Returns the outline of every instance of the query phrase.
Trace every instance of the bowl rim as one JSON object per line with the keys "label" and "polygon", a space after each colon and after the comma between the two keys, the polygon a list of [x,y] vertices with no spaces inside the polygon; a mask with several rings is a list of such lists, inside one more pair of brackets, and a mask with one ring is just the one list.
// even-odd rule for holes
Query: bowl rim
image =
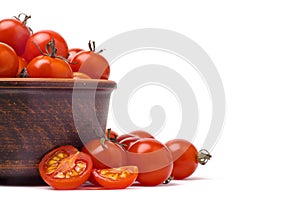
{"label": "bowl rim", "polygon": [[83,88],[88,89],[115,89],[117,85],[115,81],[103,79],[83,79],[61,78],[0,78],[0,89],[4,89],[33,88],[62,89],[79,89]]}

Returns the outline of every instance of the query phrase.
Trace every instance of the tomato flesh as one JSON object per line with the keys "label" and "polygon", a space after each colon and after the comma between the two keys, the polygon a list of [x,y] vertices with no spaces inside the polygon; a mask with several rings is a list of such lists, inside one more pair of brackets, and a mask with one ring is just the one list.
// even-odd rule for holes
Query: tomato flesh
{"label": "tomato flesh", "polygon": [[39,164],[39,171],[41,176],[46,183],[51,186],[55,189],[61,189],[65,190],[70,189],[75,189],[82,185],[83,183],[87,181],[92,171],[92,161],[90,157],[86,154],[78,151],[75,147],[71,146],[61,146],[51,151],[45,155]]}
{"label": "tomato flesh", "polygon": [[99,169],[95,169],[92,171],[92,175],[95,181],[100,185],[106,188],[111,189],[123,189],[128,187],[132,185],[136,179],[138,175],[138,168],[135,166],[125,166],[123,167],[117,168]]}

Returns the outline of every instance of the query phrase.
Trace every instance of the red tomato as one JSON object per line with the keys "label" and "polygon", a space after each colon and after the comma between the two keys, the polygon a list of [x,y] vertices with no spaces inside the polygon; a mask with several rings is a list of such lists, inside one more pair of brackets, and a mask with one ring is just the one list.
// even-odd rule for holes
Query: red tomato
{"label": "red tomato", "polygon": [[13,48],[8,45],[4,43],[0,42],[0,78],[11,77],[16,77],[18,70],[19,66],[19,62],[18,57]]}
{"label": "red tomato", "polygon": [[26,59],[21,58],[23,57],[18,56],[19,66],[18,67],[18,71],[16,76],[19,77],[20,77],[20,74],[25,67],[26,69],[27,63],[25,60]]}
{"label": "red tomato", "polygon": [[129,137],[124,139],[120,141],[120,145],[121,143],[123,147],[125,150],[128,150],[131,144],[132,144],[141,138],[136,137],[132,136],[134,137]]}
{"label": "red tomato", "polygon": [[116,140],[118,141],[116,142],[120,142],[119,143],[126,138],[133,137],[133,135],[127,134],[121,134],[123,135],[119,135]]}
{"label": "red tomato", "polygon": [[[90,141],[85,144],[81,151],[86,153],[90,155],[92,159],[94,164],[94,168],[99,169],[114,168],[123,166],[127,164],[126,153],[123,148],[119,145],[115,143],[108,140],[105,140],[95,139]],[[103,144],[101,143],[104,142]]]}
{"label": "red tomato", "polygon": [[26,44],[24,54],[21,56],[28,62],[29,62],[35,57],[36,57],[43,54],[41,53],[47,54],[45,47],[52,39],[53,38],[55,42],[55,45],[57,50],[56,55],[62,57],[67,58],[68,54],[68,46],[64,38],[58,33],[54,31],[50,30],[43,30],[35,33],[31,35]]}
{"label": "red tomato", "polygon": [[173,166],[172,156],[170,152],[166,146],[160,142],[154,139],[150,138],[143,138],[138,140],[131,145],[128,150],[128,164],[137,166],[139,170],[139,174],[137,180],[141,185],[150,186],[154,186],[162,183],[169,178],[171,174]]}
{"label": "red tomato", "polygon": [[29,62],[26,68],[27,69],[28,77],[33,78],[73,78],[73,73],[68,63],[60,58],[57,58],[46,55],[45,56],[41,55],[36,57]]}
{"label": "red tomato", "polygon": [[21,14],[20,14],[18,18],[6,19],[4,19],[0,21],[0,41],[9,45],[13,48],[18,56],[20,56],[24,53],[26,43],[29,38],[31,34],[30,30],[26,25],[27,20],[31,17],[26,15],[25,14],[23,22],[20,20]]}
{"label": "red tomato", "polygon": [[174,139],[167,142],[166,145],[172,154],[173,158],[173,168],[171,176],[175,179],[184,179],[192,175],[197,168],[198,164],[198,162],[197,158],[198,152],[194,145],[190,142],[186,140],[182,139]]}
{"label": "red tomato", "polygon": [[83,49],[79,48],[72,48],[70,49],[69,49],[68,53],[68,57],[67,58],[70,63],[71,61],[76,54],[81,51],[85,51]]}
{"label": "red tomato", "polygon": [[141,130],[136,130],[131,132],[128,134],[141,138],[154,138],[151,134],[145,131]]}
{"label": "red tomato", "polygon": [[110,189],[122,189],[126,188],[130,186],[134,183],[137,178],[138,174],[138,168],[135,166],[125,166],[117,168],[101,169],[93,169],[91,176],[93,176],[93,178],[97,183],[105,188]]}
{"label": "red tomato", "polygon": [[88,179],[91,174],[92,168],[92,161],[89,155],[78,151],[75,147],[71,146],[62,146],[57,148],[56,148],[51,151],[45,155],[39,164],[39,172],[44,181],[55,189],[65,189],[63,190],[71,189],[75,189],[85,183]]}
{"label": "red tomato", "polygon": [[[110,74],[110,67],[108,62],[103,56],[96,52],[95,51],[95,43],[90,41],[89,44],[90,50],[88,51],[81,51],[75,54],[72,59],[71,58],[70,65],[71,67],[74,72],[78,72],[76,71],[82,72],[90,76],[91,78],[96,79],[108,79]],[[93,48],[92,46],[93,43]]]}

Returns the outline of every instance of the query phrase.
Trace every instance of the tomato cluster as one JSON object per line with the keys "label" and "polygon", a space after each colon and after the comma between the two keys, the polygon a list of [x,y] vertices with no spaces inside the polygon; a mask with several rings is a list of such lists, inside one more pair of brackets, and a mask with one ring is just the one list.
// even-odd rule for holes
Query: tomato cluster
{"label": "tomato cluster", "polygon": [[33,78],[55,78],[94,79],[108,79],[110,74],[110,67],[108,62],[100,53],[95,51],[95,43],[90,41],[89,44],[89,50],[85,50],[81,48],[69,48],[68,44],[63,36],[56,31],[50,30],[41,30],[34,32],[27,25],[27,21],[32,17],[22,13],[18,17],[4,19],[0,20],[0,78],[28,77]]}
{"label": "tomato cluster", "polygon": [[[145,131],[139,130],[133,131],[129,133],[120,135],[113,131],[107,130],[105,136],[85,143],[82,149],[77,149],[70,145],[58,147],[45,154],[39,164],[39,172],[44,181],[56,189],[75,189],[81,186],[88,181],[96,186],[100,188],[119,189],[127,188],[135,182],[143,186],[155,186],[167,182],[171,179],[184,179],[193,174],[199,163],[205,163],[210,157],[209,153],[198,152],[194,145],[190,142],[183,139],[173,139],[164,144],[156,139],[153,135]],[[61,36],[58,32],[51,30],[42,30],[34,32],[27,26],[27,22],[31,17],[25,14],[21,14],[14,18],[0,20],[0,78],[26,77],[35,78],[61,78],[84,79],[108,79],[110,74],[110,67],[108,62],[100,53],[95,51],[95,42],[89,41],[89,50],[85,50],[81,48],[69,48],[65,38]]]}
{"label": "tomato cluster", "polygon": [[134,131],[127,134],[119,135],[115,132],[108,129],[104,137],[87,142],[80,151],[72,146],[62,146],[52,150],[44,156],[39,165],[40,174],[44,181],[56,189],[75,189],[79,187],[84,183],[88,181],[96,187],[107,189],[121,189],[129,187],[134,183],[144,186],[154,186],[165,183],[171,179],[185,179],[194,173],[200,161],[199,153],[193,144],[183,139],[173,139],[164,144],[154,138],[150,133],[140,130]]}

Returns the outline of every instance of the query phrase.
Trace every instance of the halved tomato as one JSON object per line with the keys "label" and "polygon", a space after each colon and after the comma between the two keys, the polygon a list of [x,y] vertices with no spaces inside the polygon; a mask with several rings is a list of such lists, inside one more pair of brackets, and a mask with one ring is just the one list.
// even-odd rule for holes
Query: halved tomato
{"label": "halved tomato", "polygon": [[79,151],[73,146],[68,145],[66,146],[62,146],[54,149],[48,153],[44,156],[39,164],[39,172],[43,180],[49,185],[56,189],[66,190],[71,189],[75,189],[77,188],[87,181],[92,171],[93,164],[90,156],[84,153]]}
{"label": "halved tomato", "polygon": [[138,170],[137,166],[124,166],[122,167],[117,168],[99,169],[93,169],[92,174],[93,179],[100,185],[108,189],[123,189],[128,187],[132,185],[135,181],[138,175]]}

